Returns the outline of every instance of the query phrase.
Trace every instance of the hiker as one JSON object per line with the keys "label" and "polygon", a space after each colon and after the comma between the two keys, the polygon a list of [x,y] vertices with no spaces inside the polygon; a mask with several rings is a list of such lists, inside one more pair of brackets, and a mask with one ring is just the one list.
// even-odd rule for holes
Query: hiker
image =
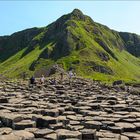
{"label": "hiker", "polygon": [[63,73],[62,71],[60,74],[60,81],[62,84],[63,81],[63,76],[64,78]]}
{"label": "hiker", "polygon": [[36,85],[36,80],[34,76],[33,75],[30,79],[30,83],[29,86],[34,87],[32,86]]}
{"label": "hiker", "polygon": [[40,79],[40,84],[44,84],[45,82],[45,78],[43,74],[42,77]]}
{"label": "hiker", "polygon": [[72,78],[74,75],[72,71],[72,69],[68,72],[69,82],[70,84],[71,82]]}
{"label": "hiker", "polygon": [[54,77],[52,81],[52,84],[55,85],[56,85],[56,78]]}
{"label": "hiker", "polygon": [[69,79],[73,79],[71,78],[73,77],[77,74],[73,73],[73,71],[74,70],[70,69],[68,73],[69,77]]}

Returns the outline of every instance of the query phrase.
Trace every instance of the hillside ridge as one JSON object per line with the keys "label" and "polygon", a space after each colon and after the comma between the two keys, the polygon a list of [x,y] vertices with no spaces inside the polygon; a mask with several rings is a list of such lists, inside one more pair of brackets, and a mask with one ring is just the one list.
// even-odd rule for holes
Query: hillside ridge
{"label": "hillside ridge", "polygon": [[140,70],[140,62],[139,58],[140,54],[140,36],[136,34],[123,32],[119,32],[112,30],[106,26],[95,22],[89,16],[85,15],[78,9],[74,9],[71,13],[64,15],[59,18],[54,22],[45,27],[39,28],[33,28],[24,30],[13,34],[9,36],[0,37],[0,63],[1,73],[5,73],[10,69],[14,69],[5,76],[16,77],[20,77],[21,73],[26,72],[29,76],[35,72],[40,72],[42,68],[49,69],[53,64],[57,63],[67,71],[71,66],[75,70],[78,75],[88,78],[92,78],[105,81],[118,79],[122,79],[128,81],[132,81],[139,80]]}

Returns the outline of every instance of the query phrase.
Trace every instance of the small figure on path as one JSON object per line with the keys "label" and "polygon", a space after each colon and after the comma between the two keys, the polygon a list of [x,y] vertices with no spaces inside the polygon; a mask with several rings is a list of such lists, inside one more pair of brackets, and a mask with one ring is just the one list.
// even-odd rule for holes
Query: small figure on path
{"label": "small figure on path", "polygon": [[56,85],[56,78],[54,77],[52,81],[52,84],[55,85]]}
{"label": "small figure on path", "polygon": [[62,71],[60,74],[60,81],[62,84],[64,76],[63,72]]}
{"label": "small figure on path", "polygon": [[40,84],[44,84],[45,82],[45,78],[43,74],[42,77],[40,79]]}
{"label": "small figure on path", "polygon": [[34,76],[33,75],[30,79],[30,84],[28,85],[31,85],[32,88],[35,84],[36,86],[36,80]]}
{"label": "small figure on path", "polygon": [[72,79],[74,75],[72,69],[70,69],[68,73],[69,81],[70,87],[72,83]]}
{"label": "small figure on path", "polygon": [[35,77],[33,75],[30,79],[30,84],[35,84],[36,82],[35,81]]}

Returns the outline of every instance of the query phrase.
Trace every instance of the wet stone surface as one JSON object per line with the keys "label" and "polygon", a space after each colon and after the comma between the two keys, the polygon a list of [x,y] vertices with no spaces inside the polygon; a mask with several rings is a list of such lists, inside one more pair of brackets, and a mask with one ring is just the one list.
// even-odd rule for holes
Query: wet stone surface
{"label": "wet stone surface", "polygon": [[26,84],[10,82],[6,82],[2,81],[0,83],[0,140],[67,140],[140,140],[140,86],[129,86],[129,91],[127,86],[124,88],[117,86],[109,86],[101,84],[89,80],[79,79],[74,79],[70,86],[68,81],[63,81],[63,83],[55,85],[48,85],[38,86],[31,88]]}

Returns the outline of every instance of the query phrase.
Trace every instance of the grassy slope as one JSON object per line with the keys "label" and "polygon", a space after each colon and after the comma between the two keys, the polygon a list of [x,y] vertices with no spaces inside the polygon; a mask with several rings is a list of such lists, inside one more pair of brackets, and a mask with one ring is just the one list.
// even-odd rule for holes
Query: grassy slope
{"label": "grassy slope", "polygon": [[[108,82],[111,82],[115,80],[120,79],[125,80],[127,82],[132,82],[139,81],[140,70],[139,63],[140,60],[135,58],[132,56],[130,56],[127,52],[123,51],[120,55],[118,52],[117,56],[119,56],[119,62],[113,60],[113,59],[104,64],[112,68],[114,75],[103,74],[98,72],[94,72],[91,68],[89,65],[89,67],[84,65],[85,64],[81,63],[80,64],[75,66],[76,68],[76,73],[87,78],[91,78],[96,80],[100,80]],[[84,62],[86,60],[91,61],[89,60],[93,60],[92,58],[84,59],[83,56],[79,56],[77,53],[77,55],[73,53],[71,56],[62,58],[58,62],[63,64],[66,68],[69,67],[70,63],[75,61],[78,60],[82,62]],[[129,60],[127,59],[128,57],[129,56]],[[99,62],[98,62],[99,64],[101,63]],[[95,57],[94,58],[95,60]]]}
{"label": "grassy slope", "polygon": [[[83,26],[85,23],[76,22],[77,25],[78,23],[78,27],[70,30],[76,35],[76,36],[81,35],[81,40],[86,44],[87,48],[83,49],[83,52],[85,52],[81,55],[79,55],[79,52],[74,52],[68,57],[62,58],[59,62],[61,61],[64,65],[65,66],[69,66],[73,61],[78,60],[81,62],[78,66],[77,64],[76,67],[77,73],[85,77],[89,78],[93,78],[93,79],[106,81],[108,82],[113,80],[122,79],[129,82],[130,81],[135,81],[135,80],[139,81],[140,69],[140,60],[137,58],[133,56],[124,50],[122,51],[120,51],[108,41],[109,42],[107,42],[114,53],[119,60],[117,61],[111,58],[108,62],[104,62],[100,60],[98,56],[95,54],[96,50],[104,51],[99,44],[98,44],[92,39],[96,36],[92,35],[87,35],[86,31],[84,29],[83,31]],[[102,73],[95,72],[89,67],[88,66],[84,66],[83,62],[85,62],[86,61],[93,61],[97,63],[97,64],[101,64],[105,66],[108,66],[113,70],[114,74],[115,75],[100,74]],[[107,30],[109,29],[107,29],[102,26],[102,28],[100,28],[104,35],[106,35],[105,37],[110,39],[115,40],[116,38],[112,33]],[[117,41],[121,43],[121,39],[119,37]]]}
{"label": "grassy slope", "polygon": [[39,55],[42,51],[44,49],[40,50],[39,47],[36,47],[36,48],[24,57],[22,59],[21,57],[26,48],[23,50],[19,52],[15,55],[11,57],[7,60],[4,62],[0,64],[0,72],[2,72],[2,74],[5,73],[3,74],[9,77],[19,77],[22,72],[26,72],[30,74],[34,73],[31,71],[29,71],[29,68],[32,62],[37,59]]}
{"label": "grassy slope", "polygon": [[[125,50],[121,51],[110,41],[114,40],[117,41],[118,45],[123,43],[121,39],[118,35],[117,32],[114,32],[110,30],[106,27],[96,23],[94,23],[94,26],[90,25],[90,21],[87,20],[86,22],[81,21],[71,20],[72,21],[67,21],[67,30],[68,30],[75,36],[80,36],[80,40],[84,45],[84,47],[79,50],[73,50],[71,54],[69,56],[63,57],[59,59],[55,62],[51,59],[38,59],[38,57],[43,50],[47,47],[51,49],[51,43],[44,46],[45,47],[41,49],[37,45],[34,50],[28,53],[25,57],[21,58],[22,55],[27,48],[24,49],[19,52],[2,63],[0,65],[0,73],[4,73],[6,76],[11,77],[19,77],[21,73],[26,71],[30,76],[34,72],[29,70],[30,65],[37,59],[39,63],[35,66],[36,70],[42,68],[40,67],[45,67],[47,68],[54,63],[57,63],[62,64],[66,71],[71,65],[76,68],[76,73],[81,76],[98,80],[109,82],[114,80],[121,79],[129,82],[130,81],[139,81],[140,79],[139,74],[140,76],[140,60],[127,52]],[[96,51],[101,52],[108,53],[93,39],[97,37],[104,41],[108,45],[111,50],[116,56],[118,59],[118,61],[112,58],[110,54],[109,53],[110,59],[111,60],[107,61],[103,61],[98,57]],[[85,65],[88,62],[94,62],[97,64],[103,65],[103,66],[111,68],[113,71],[113,75],[105,74],[93,71],[93,70],[89,64],[89,66]],[[83,28],[88,25],[88,29],[89,27],[92,31],[95,27],[99,30],[98,31],[102,32],[102,36],[98,36],[92,33],[88,32]],[[36,39],[40,40],[44,35],[46,31],[41,33],[33,39]],[[68,39],[69,43],[74,45],[75,46],[76,42],[75,41],[74,43],[72,39]],[[75,23],[77,26],[75,27],[71,26],[71,23]],[[76,61],[81,62],[76,64],[75,63]]]}

